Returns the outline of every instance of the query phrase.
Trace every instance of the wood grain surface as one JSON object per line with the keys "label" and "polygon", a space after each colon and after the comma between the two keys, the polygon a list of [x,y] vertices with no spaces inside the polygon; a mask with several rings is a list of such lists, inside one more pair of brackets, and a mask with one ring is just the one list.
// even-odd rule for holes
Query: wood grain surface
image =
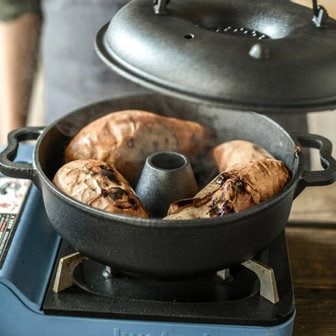
{"label": "wood grain surface", "polygon": [[309,336],[313,335],[322,336],[336,336],[336,224],[327,226],[295,224],[290,223],[287,227],[286,232],[288,243],[289,256],[292,270],[292,275],[295,297],[296,315],[294,327],[294,336]]}

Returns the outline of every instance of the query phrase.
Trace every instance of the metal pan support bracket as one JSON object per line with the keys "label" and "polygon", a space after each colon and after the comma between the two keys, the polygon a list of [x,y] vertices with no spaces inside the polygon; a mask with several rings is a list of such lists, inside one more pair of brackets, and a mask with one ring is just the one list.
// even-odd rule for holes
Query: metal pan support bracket
{"label": "metal pan support bracket", "polygon": [[252,271],[256,274],[259,280],[260,284],[260,295],[266,299],[274,304],[279,302],[279,298],[276,281],[274,271],[273,269],[257,261],[250,259],[240,264]]}
{"label": "metal pan support bracket", "polygon": [[58,293],[72,286],[74,282],[73,279],[73,272],[77,265],[83,261],[89,259],[78,252],[74,253],[66,256],[60,259],[59,261],[53,286],[53,292]]}
{"label": "metal pan support bracket", "polygon": [[[259,295],[266,299],[275,305],[279,301],[279,297],[275,275],[274,270],[270,267],[258,261],[251,259],[241,263],[241,265],[248,269],[254,273],[255,273],[258,278],[260,284],[260,288]],[[230,275],[230,269],[223,269],[225,270],[218,271],[216,274],[224,280],[226,280]]]}

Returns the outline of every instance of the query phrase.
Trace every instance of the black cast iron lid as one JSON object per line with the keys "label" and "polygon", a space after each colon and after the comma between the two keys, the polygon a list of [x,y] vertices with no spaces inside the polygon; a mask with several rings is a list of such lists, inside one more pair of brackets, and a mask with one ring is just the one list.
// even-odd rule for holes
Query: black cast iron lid
{"label": "black cast iron lid", "polygon": [[112,19],[110,23],[102,28],[97,36],[96,46],[98,54],[108,66],[121,75],[141,85],[166,94],[232,109],[251,110],[262,113],[293,113],[326,110],[336,107],[336,20],[328,18],[325,27],[318,27],[313,21],[313,10],[287,1],[271,0],[172,0],[156,13],[152,0],[133,0],[121,9]]}

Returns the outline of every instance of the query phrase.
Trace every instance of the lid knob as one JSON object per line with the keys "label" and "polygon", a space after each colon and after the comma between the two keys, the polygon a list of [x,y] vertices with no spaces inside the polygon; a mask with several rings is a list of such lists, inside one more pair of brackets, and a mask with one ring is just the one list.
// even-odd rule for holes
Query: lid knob
{"label": "lid knob", "polygon": [[267,59],[270,57],[269,50],[265,45],[259,42],[255,44],[254,44],[249,51],[249,55],[253,58],[258,59]]}

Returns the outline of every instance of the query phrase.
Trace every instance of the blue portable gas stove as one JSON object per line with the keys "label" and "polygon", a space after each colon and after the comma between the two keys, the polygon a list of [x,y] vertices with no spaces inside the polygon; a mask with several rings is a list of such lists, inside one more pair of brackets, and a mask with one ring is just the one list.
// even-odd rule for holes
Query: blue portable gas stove
{"label": "blue portable gas stove", "polygon": [[[45,213],[39,190],[24,180],[0,177],[0,207],[1,211],[0,244],[0,336],[78,336],[197,336],[252,335],[287,336],[292,334],[295,309],[285,236],[281,234],[270,246],[254,259],[215,274],[200,278],[174,281],[146,279],[124,274],[113,274],[109,268],[79,255],[55,233]],[[17,160],[31,158],[31,147],[22,145]]]}

